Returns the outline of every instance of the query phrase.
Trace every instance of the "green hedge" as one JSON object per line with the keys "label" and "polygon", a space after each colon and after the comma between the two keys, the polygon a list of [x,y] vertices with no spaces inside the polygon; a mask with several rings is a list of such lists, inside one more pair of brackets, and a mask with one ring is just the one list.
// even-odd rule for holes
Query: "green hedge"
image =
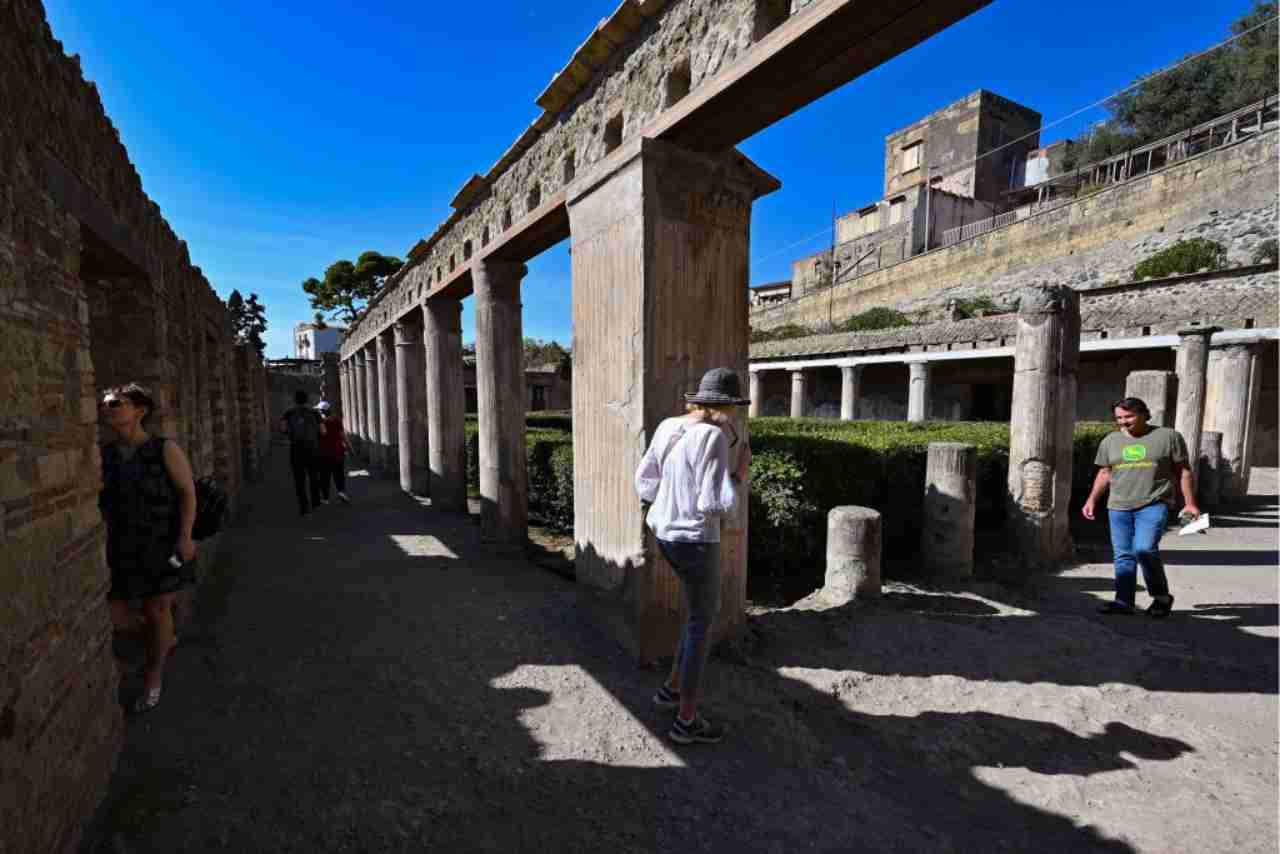
{"label": "green hedge", "polygon": [[[978,452],[978,502],[976,526],[979,532],[998,533],[1003,526],[1008,465],[1009,427],[1006,423],[972,422],[843,422],[826,419],[754,418],[749,422],[752,448],[749,561],[754,577],[800,576],[816,585],[821,583],[825,559],[826,514],[832,506],[853,504],[875,508],[882,513],[885,555],[909,560],[918,548],[928,443],[942,441],[971,443]],[[571,531],[574,522],[572,433],[566,430],[529,426],[527,437],[530,519],[562,531]],[[1114,426],[1104,423],[1079,423],[1075,428],[1072,513],[1082,504],[1094,475],[1093,460],[1099,442]],[[467,422],[467,468],[469,488],[478,489],[478,429],[474,419]],[[561,424],[540,414],[529,416],[529,424]]]}

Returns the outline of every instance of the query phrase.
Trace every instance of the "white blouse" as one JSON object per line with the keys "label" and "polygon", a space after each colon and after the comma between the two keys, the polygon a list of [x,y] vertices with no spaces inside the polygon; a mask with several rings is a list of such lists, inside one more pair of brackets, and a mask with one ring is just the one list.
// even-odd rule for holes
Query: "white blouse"
{"label": "white blouse", "polygon": [[734,511],[737,501],[737,489],[730,476],[728,442],[721,429],[709,423],[688,424],[683,417],[672,417],[661,422],[635,473],[635,486],[641,500],[652,503],[645,521],[660,540],[682,542],[720,542],[720,515]]}

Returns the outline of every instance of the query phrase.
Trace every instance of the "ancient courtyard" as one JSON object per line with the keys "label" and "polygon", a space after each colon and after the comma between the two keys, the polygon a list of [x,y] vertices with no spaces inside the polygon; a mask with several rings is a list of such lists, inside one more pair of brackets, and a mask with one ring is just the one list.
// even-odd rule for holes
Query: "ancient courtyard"
{"label": "ancient courtyard", "polygon": [[[255,204],[220,207],[218,181],[153,200],[98,87],[50,23],[68,10],[15,0],[0,6],[0,379],[8,406],[0,431],[0,854],[193,851],[1273,851],[1280,842],[1280,586],[1280,133],[1274,1],[1246,7],[1215,46],[1144,75],[1094,105],[1112,117],[1064,132],[1061,106],[969,87],[911,109],[865,165],[875,196],[831,211],[829,234],[789,242],[775,209],[796,163],[761,141],[824,99],[845,96],[956,34],[997,20],[988,0],[927,0],[870,7],[847,0],[620,0],[578,45],[537,43],[561,60],[529,123],[491,109],[473,147],[492,167],[402,165],[385,187],[362,187],[337,232],[360,232],[394,182],[447,202],[447,216],[415,215],[412,244],[350,254],[311,278],[282,260],[303,245],[340,258],[351,246],[306,231],[269,229],[273,191],[270,165],[244,183]],[[725,736],[684,745],[679,727],[701,723],[662,679],[693,648],[692,579],[660,539],[638,469],[660,423],[687,408],[715,422],[735,466],[718,469],[736,500],[713,511],[711,655],[703,706]],[[1114,469],[1098,449],[1149,421],[1175,449],[1167,492],[1092,512]],[[1156,537],[1174,599],[1144,562],[1138,613],[1123,613],[1115,514],[1168,510]],[[155,555],[197,579],[121,595],[128,512],[150,521]],[[296,280],[288,324],[250,288],[243,259]],[[361,157],[393,170],[390,136],[414,136],[401,109],[371,121]],[[1148,122],[1213,67],[1214,101]],[[208,219],[177,218],[190,191],[208,194]],[[558,298],[567,345],[540,337]],[[708,391],[713,368],[729,368],[741,391]],[[1120,469],[1158,464],[1128,445]],[[310,151],[288,153],[305,188]]]}

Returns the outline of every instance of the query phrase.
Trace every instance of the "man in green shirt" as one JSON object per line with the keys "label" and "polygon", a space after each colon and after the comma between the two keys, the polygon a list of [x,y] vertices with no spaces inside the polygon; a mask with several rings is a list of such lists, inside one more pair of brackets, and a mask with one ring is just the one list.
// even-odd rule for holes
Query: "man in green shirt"
{"label": "man in green shirt", "polygon": [[1149,407],[1139,398],[1123,398],[1112,405],[1119,430],[1107,435],[1101,443],[1094,463],[1100,468],[1082,511],[1085,518],[1093,521],[1099,497],[1110,488],[1107,505],[1116,574],[1115,598],[1098,609],[1105,614],[1132,614],[1135,607],[1137,566],[1141,566],[1146,587],[1153,600],[1147,612],[1155,618],[1169,615],[1173,600],[1158,549],[1177,490],[1181,491],[1187,514],[1200,515],[1194,496],[1194,481],[1185,440],[1175,429],[1149,424]]}

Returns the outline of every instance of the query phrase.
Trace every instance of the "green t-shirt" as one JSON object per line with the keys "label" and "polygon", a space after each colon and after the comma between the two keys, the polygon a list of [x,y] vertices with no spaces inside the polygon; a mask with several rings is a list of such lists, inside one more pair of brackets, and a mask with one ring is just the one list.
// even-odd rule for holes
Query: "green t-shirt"
{"label": "green t-shirt", "polygon": [[1140,508],[1159,500],[1169,501],[1175,495],[1176,463],[1187,464],[1188,454],[1184,438],[1172,428],[1155,426],[1141,437],[1129,437],[1121,431],[1110,433],[1101,442],[1095,461],[1096,466],[1111,468],[1111,478],[1107,508],[1117,510],[1131,510]]}

